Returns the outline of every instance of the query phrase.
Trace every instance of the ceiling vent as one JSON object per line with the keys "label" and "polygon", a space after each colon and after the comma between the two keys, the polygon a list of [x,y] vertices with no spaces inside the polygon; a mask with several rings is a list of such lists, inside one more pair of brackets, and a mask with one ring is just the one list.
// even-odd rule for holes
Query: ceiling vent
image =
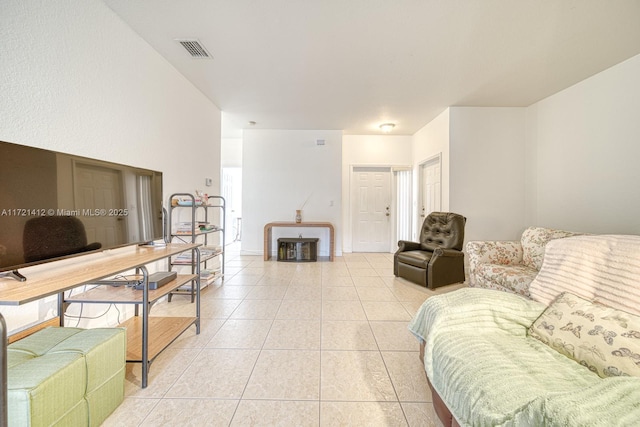
{"label": "ceiling vent", "polygon": [[187,51],[191,57],[196,58],[211,58],[211,56],[208,52],[197,39],[176,39],[176,41],[182,45]]}

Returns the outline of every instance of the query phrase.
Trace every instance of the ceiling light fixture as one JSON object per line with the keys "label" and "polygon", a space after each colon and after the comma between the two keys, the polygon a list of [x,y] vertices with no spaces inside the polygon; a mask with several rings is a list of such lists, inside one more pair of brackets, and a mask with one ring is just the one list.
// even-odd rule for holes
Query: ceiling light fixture
{"label": "ceiling light fixture", "polygon": [[383,123],[385,124],[381,124],[379,127],[383,132],[388,133],[392,131],[395,126],[395,124],[393,123]]}

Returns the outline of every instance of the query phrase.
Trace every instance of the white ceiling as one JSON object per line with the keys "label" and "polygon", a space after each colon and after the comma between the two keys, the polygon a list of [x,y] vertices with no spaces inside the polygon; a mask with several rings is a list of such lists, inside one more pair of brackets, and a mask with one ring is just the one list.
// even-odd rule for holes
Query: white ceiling
{"label": "white ceiling", "polygon": [[[377,134],[379,123],[392,121],[397,124],[392,134],[412,135],[448,106],[527,106],[624,60],[640,53],[640,0],[632,0],[199,0],[102,0],[119,16],[223,111],[223,137],[239,137],[249,121],[256,121],[255,129],[314,129],[343,130],[345,134]],[[214,59],[193,59],[174,39],[197,38],[212,55]]]}

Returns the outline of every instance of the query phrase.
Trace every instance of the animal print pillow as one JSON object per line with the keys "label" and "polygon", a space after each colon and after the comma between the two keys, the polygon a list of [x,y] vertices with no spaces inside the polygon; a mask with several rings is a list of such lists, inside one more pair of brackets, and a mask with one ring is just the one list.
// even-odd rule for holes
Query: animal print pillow
{"label": "animal print pillow", "polygon": [[640,317],[612,308],[590,302],[568,292],[563,292],[554,301],[529,328],[529,335],[537,339],[596,373],[601,377],[622,376],[633,376],[640,377]]}

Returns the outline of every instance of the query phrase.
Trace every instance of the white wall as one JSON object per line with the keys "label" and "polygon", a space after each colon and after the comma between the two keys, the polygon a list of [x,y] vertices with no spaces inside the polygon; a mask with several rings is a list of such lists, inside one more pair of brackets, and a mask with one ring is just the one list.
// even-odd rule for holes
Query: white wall
{"label": "white wall", "polygon": [[[412,154],[414,169],[413,191],[414,230],[419,230],[424,219],[419,216],[419,209],[417,204],[419,199],[418,190],[419,192],[419,168],[422,163],[440,154],[441,158],[441,209],[444,211],[449,211],[450,197],[450,111],[448,107],[434,119],[413,135],[412,150]],[[418,239],[417,231],[414,231],[414,240]]]}
{"label": "white wall", "polygon": [[342,199],[343,235],[344,241],[342,249],[346,252],[352,252],[352,228],[350,218],[351,196],[350,183],[352,166],[407,167],[412,165],[412,136],[378,135],[344,135],[343,139],[342,164]]}
{"label": "white wall", "polygon": [[[241,245],[242,252],[248,254],[263,254],[263,232],[265,224],[276,221],[294,221],[296,209],[303,209],[303,221],[315,221],[330,222],[335,226],[336,254],[341,254],[342,243],[341,196],[341,172],[342,132],[326,130],[245,130],[243,136],[243,194],[242,198],[243,220],[243,235]],[[319,256],[329,256],[328,232],[320,228],[294,229],[281,228],[274,231],[273,242],[280,236],[297,237],[299,233],[303,233],[304,237],[320,237]],[[318,139],[324,140],[326,145],[316,145]]]}
{"label": "white wall", "polygon": [[528,188],[530,222],[538,225],[585,232],[640,234],[640,168],[637,163],[640,158],[640,54],[535,104],[528,109],[528,134],[529,143],[531,184]]}
{"label": "white wall", "polygon": [[[208,100],[166,61],[99,0],[43,0],[37,1],[3,0],[0,4],[0,59],[0,88],[0,140],[49,149],[163,171],[165,200],[170,193],[204,189],[204,176],[215,178],[213,185],[205,190],[219,192],[220,148],[220,110]],[[0,307],[12,330],[21,322],[17,314],[24,313],[24,318],[43,316],[49,309],[36,303],[16,309]]]}
{"label": "white wall", "polygon": [[3,23],[0,28],[2,66],[0,70],[2,126],[0,130],[0,139],[7,141],[164,171],[166,195],[178,191],[191,191],[204,188],[204,177],[215,172],[213,189],[219,192],[220,140],[220,110],[99,0],[29,1],[3,0],[0,7]]}
{"label": "white wall", "polygon": [[518,239],[525,226],[525,132],[526,108],[450,107],[450,210],[464,215],[467,219],[465,230],[465,241],[482,240]]}

